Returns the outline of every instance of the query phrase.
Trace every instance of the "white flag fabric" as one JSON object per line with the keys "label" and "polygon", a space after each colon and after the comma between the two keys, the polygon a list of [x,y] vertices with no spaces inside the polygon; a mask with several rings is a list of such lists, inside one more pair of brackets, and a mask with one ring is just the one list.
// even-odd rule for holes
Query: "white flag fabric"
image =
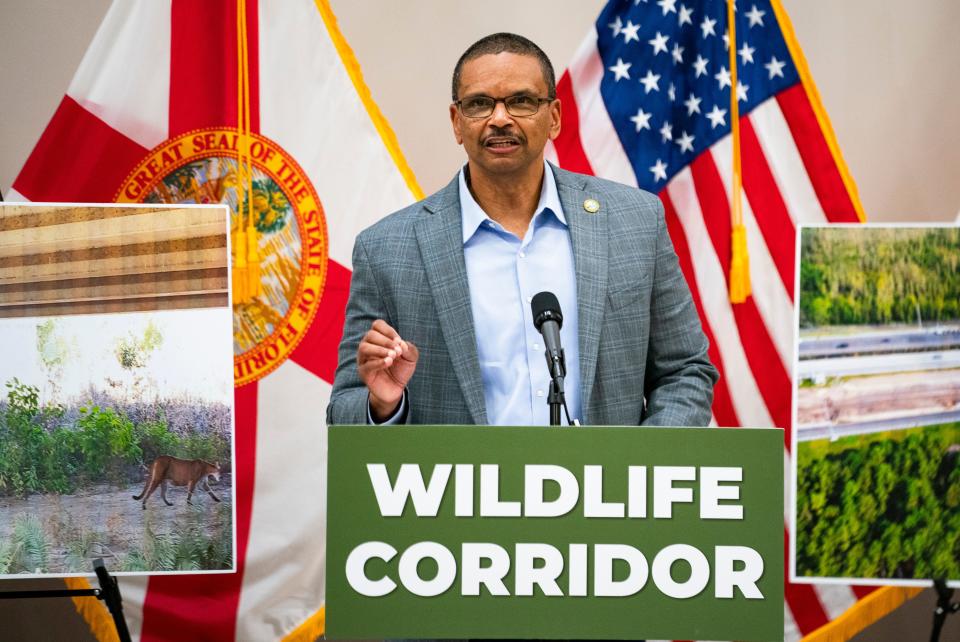
{"label": "white flag fabric", "polygon": [[[248,210],[238,182],[238,155],[250,154],[253,224],[259,291],[245,298],[234,293],[236,408],[235,462],[237,531],[236,574],[121,578],[124,608],[134,640],[312,640],[324,630],[325,435],[324,414],[331,387],[349,285],[354,236],[377,219],[422,196],[389,128],[370,96],[357,64],[325,0],[154,0],[134,3],[118,0],[109,10],[58,109],[14,183],[8,200],[59,202],[227,202],[233,207],[234,233],[244,228],[236,209]],[[101,639],[110,639],[112,624],[97,601],[83,597],[77,605]]]}

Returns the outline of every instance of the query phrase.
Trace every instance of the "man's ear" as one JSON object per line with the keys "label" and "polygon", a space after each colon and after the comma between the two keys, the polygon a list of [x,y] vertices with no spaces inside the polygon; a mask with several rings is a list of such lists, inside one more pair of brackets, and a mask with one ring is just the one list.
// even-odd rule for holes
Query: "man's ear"
{"label": "man's ear", "polygon": [[549,137],[551,140],[555,140],[559,136],[561,129],[561,100],[556,99],[549,104],[551,123]]}
{"label": "man's ear", "polygon": [[461,129],[462,125],[461,116],[457,107],[456,104],[451,103],[449,110],[450,110],[450,116],[455,138],[458,145],[462,145],[463,143],[462,131]]}

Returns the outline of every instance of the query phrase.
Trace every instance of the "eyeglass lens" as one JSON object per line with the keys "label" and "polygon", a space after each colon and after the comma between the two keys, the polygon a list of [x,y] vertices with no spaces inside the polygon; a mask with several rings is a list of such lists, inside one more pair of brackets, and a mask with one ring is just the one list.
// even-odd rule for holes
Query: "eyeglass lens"
{"label": "eyeglass lens", "polygon": [[537,97],[520,94],[502,99],[497,99],[487,96],[475,96],[460,101],[460,107],[463,114],[468,117],[486,117],[493,113],[497,102],[503,102],[508,113],[515,116],[528,116],[537,113],[541,100]]}

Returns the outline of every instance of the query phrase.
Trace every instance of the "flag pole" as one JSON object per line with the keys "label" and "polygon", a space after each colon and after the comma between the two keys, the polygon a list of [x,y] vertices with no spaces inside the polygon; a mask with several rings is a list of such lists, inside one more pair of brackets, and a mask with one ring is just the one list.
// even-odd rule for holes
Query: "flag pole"
{"label": "flag pole", "polygon": [[729,280],[729,298],[732,303],[743,303],[751,294],[751,287],[745,225],[743,224],[742,205],[742,174],[739,117],[739,109],[735,16],[735,0],[728,0],[727,4],[729,59],[731,77],[730,108],[733,157],[731,213],[732,236],[731,241],[731,256]]}

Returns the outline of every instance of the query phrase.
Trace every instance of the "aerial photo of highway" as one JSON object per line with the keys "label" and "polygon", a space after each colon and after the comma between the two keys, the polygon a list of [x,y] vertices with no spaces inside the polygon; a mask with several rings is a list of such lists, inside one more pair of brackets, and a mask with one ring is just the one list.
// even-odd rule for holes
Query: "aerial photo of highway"
{"label": "aerial photo of highway", "polygon": [[939,579],[960,581],[960,227],[885,227],[858,225],[801,228],[799,322],[795,374],[795,483],[793,572],[795,577],[881,583]]}
{"label": "aerial photo of highway", "polygon": [[800,336],[797,376],[801,382],[797,397],[797,440],[835,439],[845,436],[960,421],[960,325],[935,325],[924,328],[901,328],[858,329],[853,334]]}

